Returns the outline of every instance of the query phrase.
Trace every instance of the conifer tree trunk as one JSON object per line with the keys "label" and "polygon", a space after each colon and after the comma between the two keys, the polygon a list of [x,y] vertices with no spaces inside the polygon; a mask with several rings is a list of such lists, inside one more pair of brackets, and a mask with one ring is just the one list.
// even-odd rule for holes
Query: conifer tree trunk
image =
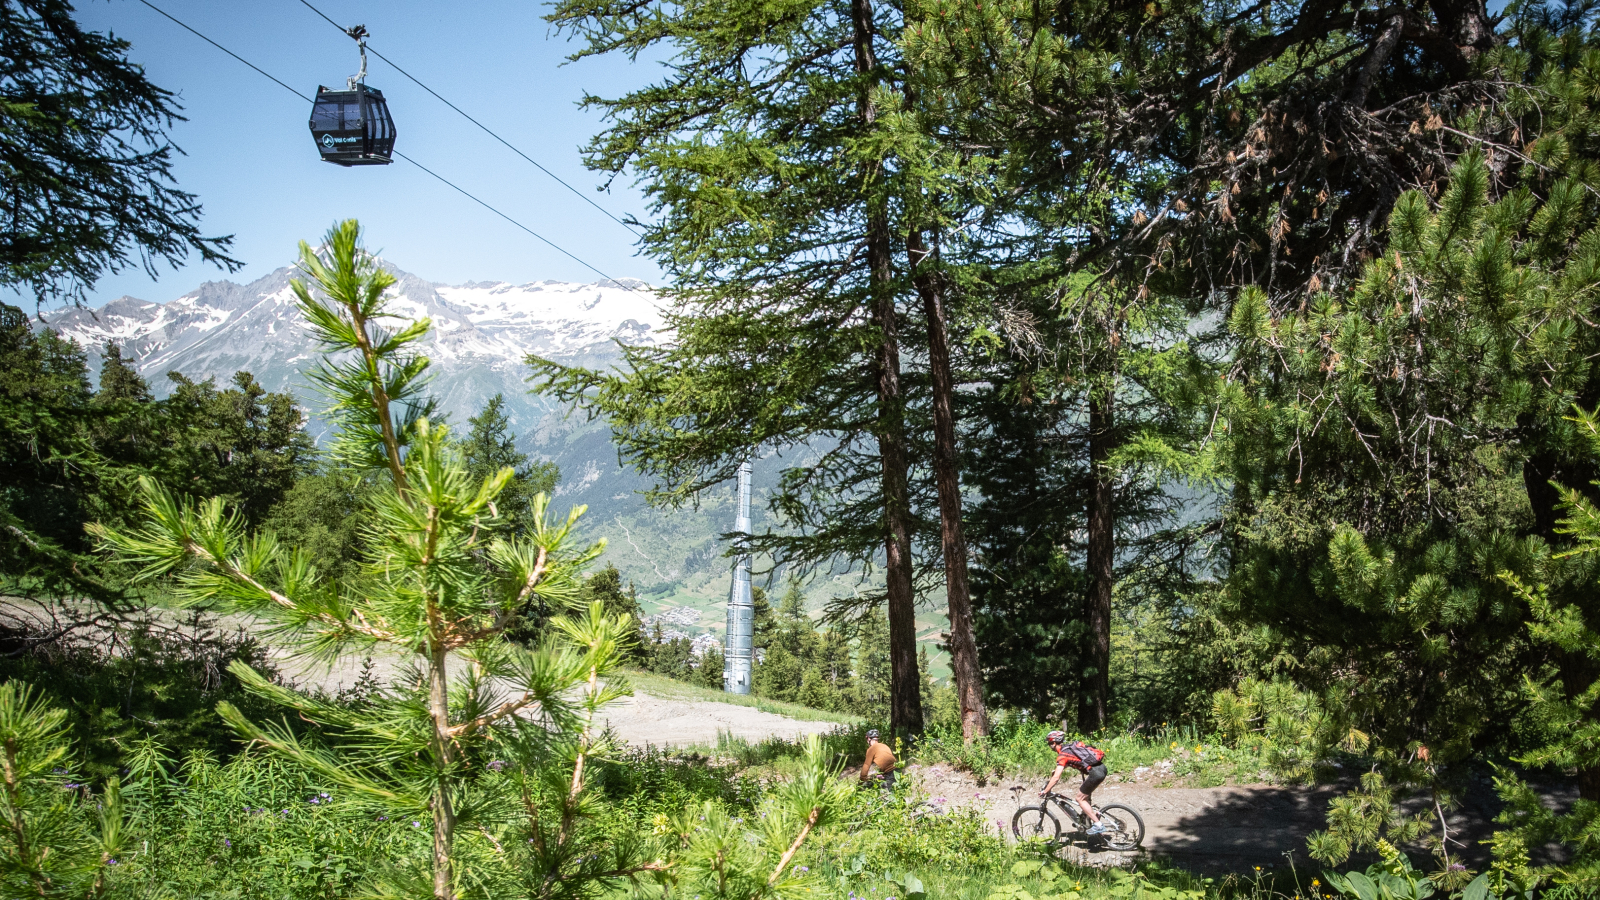
{"label": "conifer tree trunk", "polygon": [[1080,694],[1079,729],[1088,734],[1106,725],[1109,690],[1110,636],[1115,549],[1114,485],[1107,462],[1114,447],[1114,386],[1111,379],[1103,378],[1089,392],[1089,454],[1092,482],[1088,507],[1088,539],[1087,562],[1091,582],[1087,604],[1088,634],[1087,662],[1091,669]]}
{"label": "conifer tree trunk", "polygon": [[[434,900],[454,900],[452,852],[454,823],[454,813],[447,783],[443,781],[435,786],[432,800],[433,814]],[[437,764],[441,769],[447,768],[451,757],[451,739],[448,715],[448,694],[445,646],[436,636],[431,643],[428,668],[430,717],[434,727],[434,752],[437,756]]]}
{"label": "conifer tree trunk", "polygon": [[[890,645],[890,727],[897,734],[921,732],[923,724],[915,640],[915,622],[909,523],[909,493],[895,298],[892,283],[890,231],[886,201],[880,193],[872,193],[867,200],[867,254],[874,320],[880,331],[881,343],[875,364],[879,409],[877,426],[885,512],[886,590]],[[852,0],[853,45],[856,71],[866,76],[877,68],[873,39],[871,0]],[[858,109],[863,128],[870,127],[876,118],[870,81],[864,79]],[[864,187],[876,179],[864,178]]]}
{"label": "conifer tree trunk", "polygon": [[949,627],[948,647],[961,716],[964,743],[973,739],[988,732],[988,721],[974,633],[968,571],[968,552],[962,525],[962,509],[952,401],[953,385],[944,302],[944,286],[936,274],[922,269],[929,255],[922,232],[914,230],[909,234],[907,247],[915,285],[923,304],[928,331],[929,357],[935,439],[933,461],[940,511],[942,548],[945,566]]}

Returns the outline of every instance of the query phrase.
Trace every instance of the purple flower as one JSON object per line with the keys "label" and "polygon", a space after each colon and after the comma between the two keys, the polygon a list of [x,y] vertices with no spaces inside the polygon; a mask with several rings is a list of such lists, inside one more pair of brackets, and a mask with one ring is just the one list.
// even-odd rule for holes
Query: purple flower
{"label": "purple flower", "polygon": [[378,816],[377,819],[379,821],[387,821],[389,817],[385,816]]}
{"label": "purple flower", "polygon": [[507,765],[505,761],[496,759],[491,761],[488,765],[488,768],[496,772],[502,772]]}
{"label": "purple flower", "polygon": [[223,841],[226,847],[231,848],[232,844],[231,845],[231,840],[225,837]]}
{"label": "purple flower", "polygon": [[413,827],[420,827],[420,822],[418,821],[412,821]]}
{"label": "purple flower", "polygon": [[809,867],[805,866],[800,866],[802,867],[798,867],[798,871],[802,873],[809,872]]}

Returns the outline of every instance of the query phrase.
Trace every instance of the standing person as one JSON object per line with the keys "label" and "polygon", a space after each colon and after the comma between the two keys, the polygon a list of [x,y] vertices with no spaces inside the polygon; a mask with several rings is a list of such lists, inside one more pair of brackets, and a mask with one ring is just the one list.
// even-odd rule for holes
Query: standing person
{"label": "standing person", "polygon": [[893,788],[895,781],[896,756],[886,745],[879,740],[880,734],[877,729],[867,731],[867,747],[864,761],[860,774],[860,780],[864,783],[868,780],[871,769],[876,764],[885,788]]}
{"label": "standing person", "polygon": [[1051,731],[1045,739],[1057,755],[1057,765],[1044,790],[1040,792],[1041,798],[1049,793],[1061,778],[1066,767],[1070,766],[1084,774],[1075,799],[1085,815],[1093,823],[1086,833],[1090,835],[1101,834],[1106,830],[1091,803],[1092,792],[1103,782],[1107,775],[1104,759],[1104,752],[1081,741],[1066,742],[1066,735],[1061,731]]}

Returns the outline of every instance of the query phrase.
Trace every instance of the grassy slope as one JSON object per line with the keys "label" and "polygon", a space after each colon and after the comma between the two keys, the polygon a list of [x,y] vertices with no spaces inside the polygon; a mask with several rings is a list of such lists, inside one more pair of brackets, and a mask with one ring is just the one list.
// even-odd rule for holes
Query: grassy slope
{"label": "grassy slope", "polygon": [[638,691],[653,697],[669,700],[716,702],[753,708],[766,712],[806,721],[834,722],[846,725],[860,724],[862,720],[854,716],[817,710],[797,704],[761,698],[750,695],[739,695],[691,684],[635,669],[625,671],[628,682]]}

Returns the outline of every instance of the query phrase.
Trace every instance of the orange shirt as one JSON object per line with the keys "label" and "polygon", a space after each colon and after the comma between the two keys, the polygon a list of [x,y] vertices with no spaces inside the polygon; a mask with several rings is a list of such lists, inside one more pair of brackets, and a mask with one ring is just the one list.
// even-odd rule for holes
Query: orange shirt
{"label": "orange shirt", "polygon": [[871,767],[876,765],[881,773],[886,774],[895,770],[896,758],[892,751],[881,741],[868,747],[861,771],[861,780],[865,781],[869,776]]}

